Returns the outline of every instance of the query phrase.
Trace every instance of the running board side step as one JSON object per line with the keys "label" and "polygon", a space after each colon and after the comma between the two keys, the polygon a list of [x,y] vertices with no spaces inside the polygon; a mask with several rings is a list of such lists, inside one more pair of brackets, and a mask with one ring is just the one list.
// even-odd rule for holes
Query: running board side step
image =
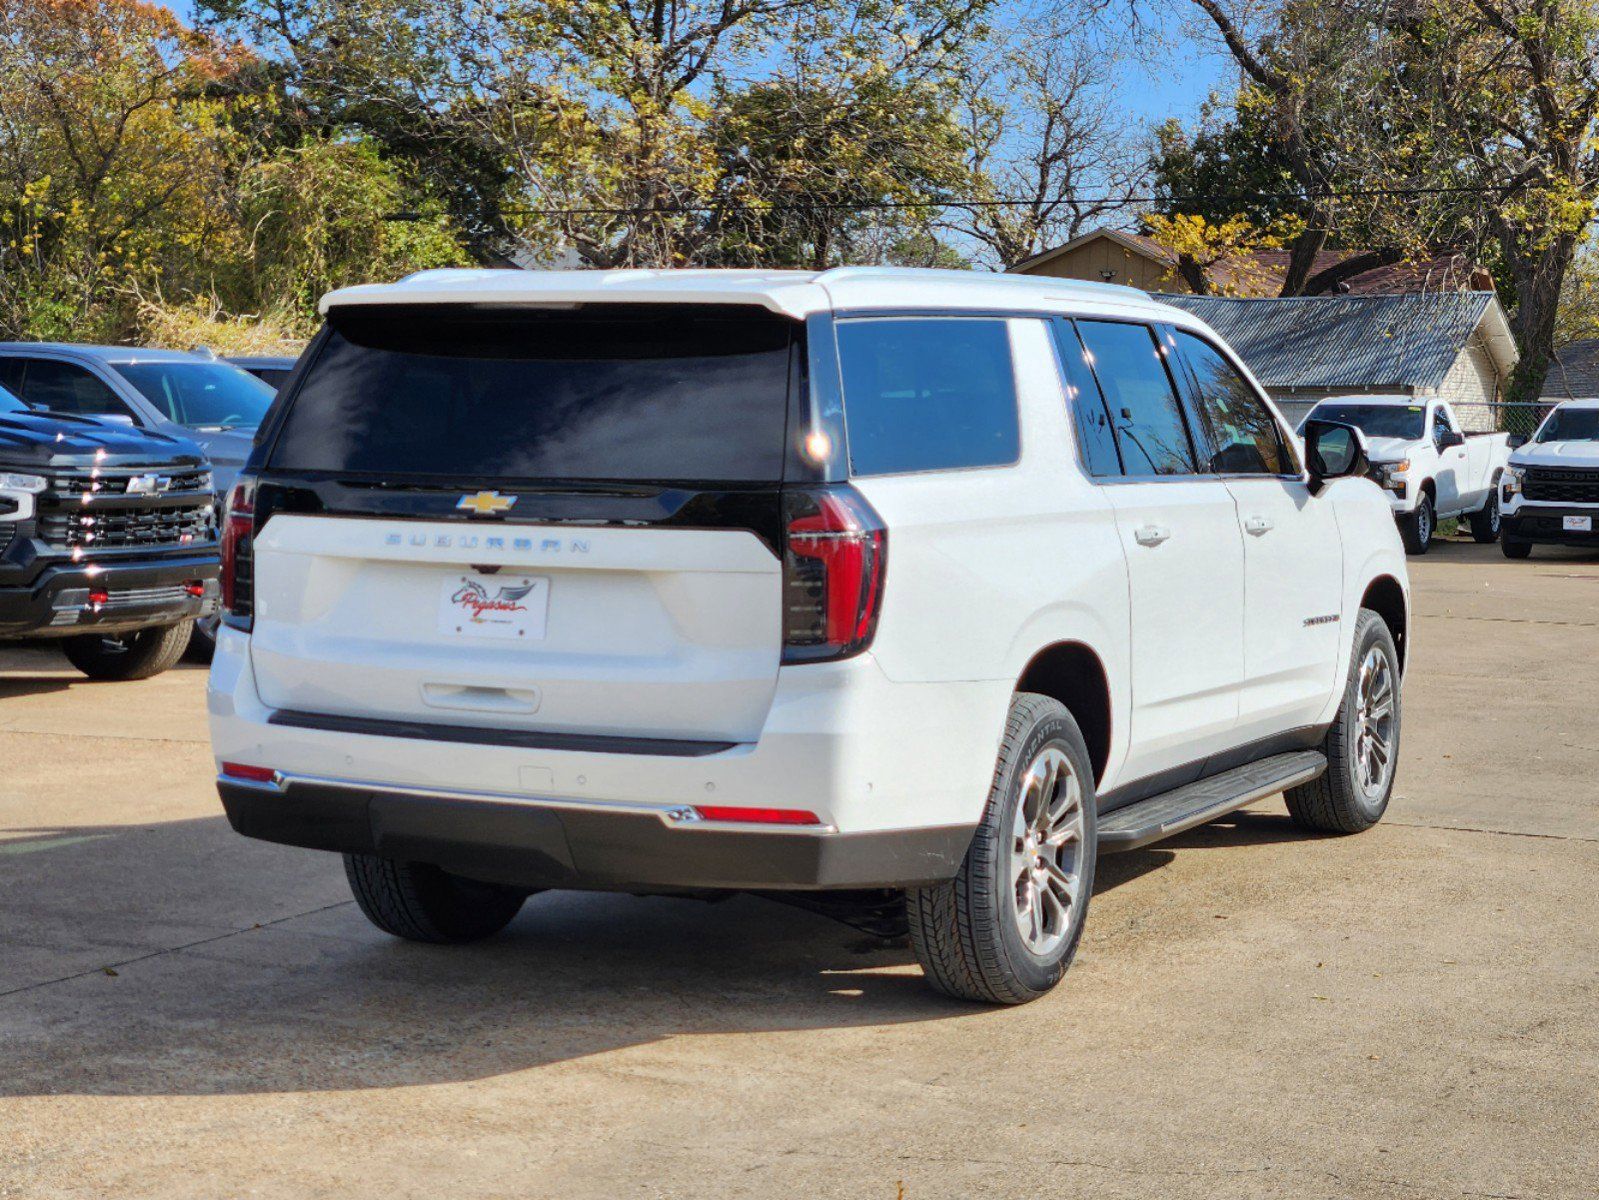
{"label": "running board side step", "polygon": [[1110,812],[1099,819],[1098,844],[1101,854],[1135,850],[1210,821],[1266,797],[1319,777],[1328,767],[1326,756],[1318,751],[1299,751],[1270,757],[1183,786]]}

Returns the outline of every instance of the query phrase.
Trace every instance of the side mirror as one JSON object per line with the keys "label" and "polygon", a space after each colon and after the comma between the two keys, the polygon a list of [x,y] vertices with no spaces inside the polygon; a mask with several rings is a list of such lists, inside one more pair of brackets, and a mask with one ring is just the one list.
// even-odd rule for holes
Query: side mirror
{"label": "side mirror", "polygon": [[1367,475],[1369,464],[1363,438],[1358,429],[1349,425],[1312,418],[1305,423],[1304,434],[1311,495],[1319,494],[1327,479]]}
{"label": "side mirror", "polygon": [[1528,443],[1529,439],[1526,435],[1516,434],[1511,434],[1508,438],[1508,448],[1512,450],[1519,449]]}
{"label": "side mirror", "polygon": [[135,425],[134,418],[128,414],[106,413],[102,414],[93,414],[94,419],[106,424],[130,427]]}
{"label": "side mirror", "polygon": [[1462,433],[1455,431],[1444,431],[1438,433],[1436,441],[1439,450],[1463,446],[1466,440]]}

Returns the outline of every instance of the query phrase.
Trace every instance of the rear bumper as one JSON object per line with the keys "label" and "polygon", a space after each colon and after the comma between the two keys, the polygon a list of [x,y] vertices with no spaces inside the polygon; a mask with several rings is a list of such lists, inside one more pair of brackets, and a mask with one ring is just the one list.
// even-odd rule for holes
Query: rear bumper
{"label": "rear bumper", "polygon": [[729,825],[714,827],[673,816],[678,810],[633,808],[400,790],[344,781],[287,777],[269,785],[219,779],[218,789],[231,824],[240,834],[282,844],[431,863],[470,878],[531,888],[580,888],[622,891],[848,889],[894,887],[936,882],[954,876],[971,840],[974,828],[963,826],[843,834],[831,829],[758,829]]}
{"label": "rear bumper", "polygon": [[[66,636],[84,633],[116,634],[206,616],[216,612],[220,602],[218,560],[214,552],[123,563],[67,563],[46,568],[27,586],[0,588],[0,637]],[[104,603],[90,603],[90,591],[107,593]],[[197,585],[199,594],[193,594],[190,585]]]}
{"label": "rear bumper", "polygon": [[[1512,542],[1567,545],[1599,549],[1599,506],[1561,505],[1522,502],[1512,509],[1501,511],[1502,536]],[[1568,516],[1590,518],[1593,528],[1589,531],[1573,531],[1564,529],[1564,519]]]}

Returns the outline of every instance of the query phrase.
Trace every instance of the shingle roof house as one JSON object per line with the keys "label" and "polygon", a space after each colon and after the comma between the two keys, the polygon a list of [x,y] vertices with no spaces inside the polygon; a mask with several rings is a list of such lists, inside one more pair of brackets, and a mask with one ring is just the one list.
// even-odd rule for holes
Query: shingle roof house
{"label": "shingle roof house", "polygon": [[1599,399],[1599,338],[1591,338],[1568,344],[1557,351],[1548,371],[1542,390],[1542,400],[1551,403],[1569,399]]}
{"label": "shingle roof house", "polygon": [[1518,356],[1503,308],[1493,292],[1438,292],[1412,295],[1350,295],[1263,299],[1239,299],[1185,295],[1164,296],[1166,301],[1201,317],[1228,341],[1290,417],[1296,420],[1318,400],[1329,396],[1396,394],[1442,397],[1461,407],[1460,418],[1470,428],[1497,428],[1496,404]]}
{"label": "shingle roof house", "polygon": [[[1167,248],[1145,236],[1101,226],[1007,268],[1010,272],[1118,283],[1160,292],[1183,293],[1191,291],[1178,269],[1177,257]],[[1493,290],[1491,275],[1460,253],[1445,252],[1377,267],[1352,276],[1327,294],[1404,294]],[[1216,263],[1208,272],[1214,290],[1244,296],[1273,296],[1280,292],[1291,255],[1285,250],[1253,250]],[[1358,254],[1355,250],[1323,250],[1314,257],[1311,277]]]}

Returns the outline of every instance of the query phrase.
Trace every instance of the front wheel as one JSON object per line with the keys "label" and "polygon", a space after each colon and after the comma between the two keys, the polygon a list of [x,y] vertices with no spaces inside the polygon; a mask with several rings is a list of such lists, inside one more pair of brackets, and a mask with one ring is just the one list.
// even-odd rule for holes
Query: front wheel
{"label": "front wheel", "polygon": [[1430,547],[1436,527],[1435,510],[1431,496],[1424,493],[1412,511],[1399,517],[1399,526],[1406,554],[1418,556],[1426,554]]}
{"label": "front wheel", "polygon": [[1092,888],[1097,848],[1094,777],[1085,741],[1071,713],[1055,700],[1035,693],[1015,694],[985,813],[957,876],[946,883],[907,890],[906,902],[911,944],[931,986],[952,997],[987,1003],[1020,1004],[1043,996],[1059,982],[1076,953]]}
{"label": "front wheel", "polygon": [[1501,541],[1501,547],[1504,557],[1513,560],[1524,560],[1530,557],[1532,550],[1532,544],[1528,542],[1514,541],[1507,537],[1503,537]]}
{"label": "front wheel", "polygon": [[1470,528],[1474,541],[1479,544],[1489,544],[1498,540],[1501,532],[1501,513],[1499,499],[1499,483],[1496,475],[1488,499],[1481,510],[1470,516]]}
{"label": "front wheel", "polygon": [[126,681],[146,679],[163,672],[176,665],[189,645],[193,621],[183,621],[173,625],[148,629],[116,636],[86,635],[64,639],[61,649],[70,663],[91,679],[106,681]]}
{"label": "front wheel", "polygon": [[1330,833],[1353,833],[1367,830],[1381,819],[1389,802],[1395,778],[1400,741],[1401,713],[1399,656],[1391,632],[1382,617],[1370,609],[1359,610],[1353,652],[1342,703],[1321,745],[1329,763],[1326,772],[1315,780],[1288,790],[1284,795],[1293,821],[1303,828]]}

